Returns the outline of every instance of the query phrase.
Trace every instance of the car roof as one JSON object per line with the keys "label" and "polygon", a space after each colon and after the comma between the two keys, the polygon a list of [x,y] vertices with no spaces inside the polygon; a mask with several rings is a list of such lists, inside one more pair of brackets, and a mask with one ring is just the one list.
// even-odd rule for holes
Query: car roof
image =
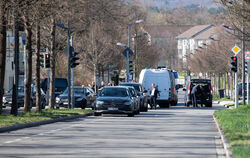
{"label": "car roof", "polygon": [[119,85],[142,85],[140,83],[134,82],[123,82],[119,83]]}
{"label": "car roof", "polygon": [[105,86],[102,88],[127,88],[125,89],[129,88],[126,86]]}

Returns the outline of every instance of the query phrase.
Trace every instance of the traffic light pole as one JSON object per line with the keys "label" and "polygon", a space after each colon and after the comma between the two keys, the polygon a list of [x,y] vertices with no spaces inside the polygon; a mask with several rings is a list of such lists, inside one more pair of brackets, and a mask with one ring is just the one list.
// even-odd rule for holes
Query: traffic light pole
{"label": "traffic light pole", "polygon": [[127,51],[126,56],[126,82],[129,82],[129,51]]}
{"label": "traffic light pole", "polygon": [[68,28],[67,26],[68,30],[67,28],[68,34],[68,49],[67,47],[68,51],[67,51],[68,53],[68,107],[71,108],[71,67],[70,63],[72,62],[70,62],[72,55],[72,54],[70,50],[70,22],[68,19]]}
{"label": "traffic light pole", "polygon": [[[237,66],[237,71],[235,73],[235,108],[238,108],[238,62],[236,62]],[[238,60],[237,54],[236,56],[237,60]]]}
{"label": "traffic light pole", "polygon": [[[72,83],[70,84],[72,85],[71,94],[72,108],[76,107],[75,106],[74,92],[74,68],[71,68],[71,76],[72,74],[71,79]],[[73,36],[71,36],[71,45],[73,48]],[[72,58],[72,55],[71,56]]]}

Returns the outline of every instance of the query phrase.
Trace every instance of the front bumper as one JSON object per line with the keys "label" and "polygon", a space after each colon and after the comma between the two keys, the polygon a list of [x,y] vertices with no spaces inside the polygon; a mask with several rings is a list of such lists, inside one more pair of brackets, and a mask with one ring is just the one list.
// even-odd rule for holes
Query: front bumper
{"label": "front bumper", "polygon": [[97,113],[106,114],[133,114],[133,111],[118,110],[117,110],[96,110],[93,112]]}

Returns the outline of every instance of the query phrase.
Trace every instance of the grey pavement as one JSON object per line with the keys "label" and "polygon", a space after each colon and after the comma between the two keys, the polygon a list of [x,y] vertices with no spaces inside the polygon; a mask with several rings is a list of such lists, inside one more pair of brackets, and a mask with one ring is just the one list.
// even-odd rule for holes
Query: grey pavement
{"label": "grey pavement", "polygon": [[107,158],[116,157],[147,157],[151,158],[162,157],[198,157],[205,158],[223,157],[222,147],[219,140],[219,135],[214,124],[212,115],[214,111],[223,107],[215,103],[212,108],[199,108],[195,109],[190,107],[184,107],[182,102],[178,106],[167,109],[163,109],[151,110],[146,113],[142,113],[134,117],[116,116],[108,115],[101,117],[94,117],[94,116],[61,122],[24,129],[7,133],[0,134],[0,157],[21,157],[25,158],[30,157],[34,158],[39,157],[51,157],[55,158],[68,157],[103,157]]}

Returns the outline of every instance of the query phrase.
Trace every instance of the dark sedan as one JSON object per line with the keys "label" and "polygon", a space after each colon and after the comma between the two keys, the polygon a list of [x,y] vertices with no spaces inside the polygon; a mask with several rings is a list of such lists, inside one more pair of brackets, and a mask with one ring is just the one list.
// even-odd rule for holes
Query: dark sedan
{"label": "dark sedan", "polygon": [[[19,87],[18,88],[18,97],[17,101],[18,107],[23,107],[24,105],[24,88],[25,87],[21,86]],[[3,97],[3,102],[4,106],[11,106],[12,102],[12,93],[13,91],[14,90],[10,89],[7,94],[6,93]],[[34,106],[35,106],[36,98],[36,90],[35,86],[32,86],[31,89],[31,105]],[[43,109],[45,108],[46,104],[46,98],[45,94],[41,88],[41,105]]]}
{"label": "dark sedan", "polygon": [[[80,108],[85,109],[87,107],[94,108],[94,102],[96,98],[96,95],[91,88],[87,87],[75,86],[74,89],[74,96],[75,106],[76,108]],[[68,107],[68,87],[64,92],[64,93],[56,97],[56,106],[57,108],[62,107]]]}
{"label": "dark sedan", "polygon": [[107,87],[105,86],[101,91],[99,94],[98,98],[96,100],[94,115],[97,116],[103,114],[126,114],[131,117],[133,117],[136,112],[136,106],[130,93],[128,87],[119,86],[115,87]]}
{"label": "dark sedan", "polygon": [[143,87],[140,83],[121,83],[118,85],[125,86],[130,86],[134,87],[137,93],[138,98],[140,107],[140,111],[145,112],[149,111],[148,110],[148,104],[147,93],[144,92],[146,92]]}

